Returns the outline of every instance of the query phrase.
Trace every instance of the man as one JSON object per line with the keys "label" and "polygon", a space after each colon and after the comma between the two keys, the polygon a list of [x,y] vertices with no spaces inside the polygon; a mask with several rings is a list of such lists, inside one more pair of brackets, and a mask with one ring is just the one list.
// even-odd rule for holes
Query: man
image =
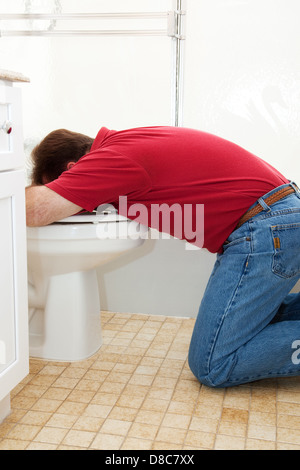
{"label": "man", "polygon": [[[153,127],[127,130],[117,132],[102,127],[95,140],[83,135],[63,130],[52,132],[33,152],[33,186],[26,189],[27,211],[27,225],[32,226],[45,225],[83,210],[91,211],[101,204],[110,203],[119,208],[120,197],[126,197],[130,207],[139,204],[151,211],[154,205],[180,206],[183,214],[186,207],[192,207],[191,218],[195,227],[196,206],[204,204],[204,247],[218,256],[202,301],[190,345],[189,362],[192,371],[201,382],[211,387],[227,387],[265,378],[300,375],[300,294],[289,294],[300,277],[300,194],[297,187],[267,163],[231,142],[197,130],[168,127]],[[177,234],[174,220],[169,229],[171,235]],[[188,238],[183,231],[182,238],[193,243],[192,237]]]}

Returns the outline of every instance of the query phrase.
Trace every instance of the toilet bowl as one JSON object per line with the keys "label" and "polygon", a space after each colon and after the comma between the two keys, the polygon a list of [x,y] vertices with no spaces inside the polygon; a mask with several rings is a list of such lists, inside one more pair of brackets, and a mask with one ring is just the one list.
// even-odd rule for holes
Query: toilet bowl
{"label": "toilet bowl", "polygon": [[148,231],[146,227],[119,215],[113,209],[102,211],[98,209],[95,213],[72,216],[47,226],[27,228],[28,287],[29,309],[30,356],[59,361],[78,361],[86,359],[95,353],[102,345],[100,314],[100,304],[97,273],[96,269],[129,251],[135,249],[144,243]]}

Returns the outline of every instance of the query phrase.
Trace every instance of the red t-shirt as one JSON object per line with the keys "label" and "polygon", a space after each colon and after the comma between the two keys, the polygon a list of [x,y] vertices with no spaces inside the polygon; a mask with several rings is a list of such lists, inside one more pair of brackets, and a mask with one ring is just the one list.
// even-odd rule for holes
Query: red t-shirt
{"label": "red t-shirt", "polygon": [[[101,204],[110,203],[118,208],[120,196],[127,196],[128,210],[134,204],[141,204],[148,209],[148,219],[141,213],[140,222],[164,231],[161,219],[153,221],[150,215],[152,207],[158,208],[164,204],[182,209],[183,213],[186,207],[192,207],[194,232],[199,229],[196,218],[196,205],[204,205],[204,241],[203,246],[211,252],[221,251],[224,242],[235,228],[240,218],[258,198],[273,189],[289,181],[269,164],[233,143],[202,131],[184,128],[168,127],[153,127],[114,131],[103,127],[99,132],[89,153],[81,158],[70,170],[66,171],[56,180],[46,185],[51,189],[73,203],[89,211],[93,210]],[[171,235],[177,236],[175,217],[172,222],[172,212],[169,211],[171,223],[168,229]],[[121,214],[131,218],[137,218],[129,212]],[[190,241],[183,230],[181,238]]]}

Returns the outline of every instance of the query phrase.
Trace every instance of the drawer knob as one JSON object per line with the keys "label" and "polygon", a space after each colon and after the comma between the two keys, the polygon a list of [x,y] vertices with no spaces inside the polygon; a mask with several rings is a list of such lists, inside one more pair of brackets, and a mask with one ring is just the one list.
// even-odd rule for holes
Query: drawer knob
{"label": "drawer knob", "polygon": [[6,120],[3,124],[1,128],[1,130],[2,130],[8,134],[11,134],[12,130],[12,123],[10,121]]}

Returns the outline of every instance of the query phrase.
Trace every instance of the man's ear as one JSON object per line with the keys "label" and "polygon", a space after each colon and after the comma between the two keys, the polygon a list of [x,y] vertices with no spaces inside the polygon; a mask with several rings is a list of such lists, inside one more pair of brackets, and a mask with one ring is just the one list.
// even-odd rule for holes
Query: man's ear
{"label": "man's ear", "polygon": [[67,165],[67,170],[69,170],[74,166],[76,162],[69,162]]}

